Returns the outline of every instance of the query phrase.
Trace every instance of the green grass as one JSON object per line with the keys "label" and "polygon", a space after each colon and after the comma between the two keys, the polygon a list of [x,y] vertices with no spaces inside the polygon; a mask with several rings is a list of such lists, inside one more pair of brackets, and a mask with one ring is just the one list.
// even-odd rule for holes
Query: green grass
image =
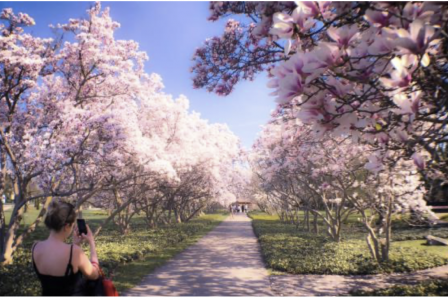
{"label": "green grass", "polygon": [[[117,227],[113,224],[107,225],[96,239],[97,251],[101,266],[106,273],[113,275],[118,288],[121,291],[134,285],[157,266],[185,248],[218,224],[227,216],[227,212],[200,216],[186,223],[163,226],[155,229],[148,229],[142,217],[136,216],[131,225],[132,231],[125,236],[121,235]],[[20,295],[27,296],[40,295],[40,284],[32,268],[30,250],[32,243],[36,240],[42,240],[48,238],[48,231],[42,223],[25,241],[14,256],[14,264],[4,267],[0,267],[0,296],[16,296]],[[95,210],[93,211],[84,211],[83,216],[93,231],[108,215],[104,212]],[[26,215],[22,228],[31,222],[32,217],[37,215],[36,210],[30,209]]]}
{"label": "green grass", "polygon": [[[23,216],[23,218],[21,222],[21,225],[27,225],[31,224],[35,220],[39,213],[39,210],[36,210],[34,207],[30,206],[29,207],[26,212]],[[8,209],[10,210],[6,210],[5,213],[6,223],[9,223],[12,212],[12,209]]]}
{"label": "green grass", "polygon": [[448,221],[448,212],[444,212],[446,213],[438,213],[436,214],[440,219],[444,221]]}
{"label": "green grass", "polygon": [[[82,213],[84,218],[91,224],[97,225],[107,217],[107,213],[105,211],[97,210],[84,210]],[[30,205],[26,213],[24,213],[23,217],[20,223],[22,227],[23,226],[29,225],[34,222],[38,215],[40,211],[41,210],[37,210],[32,206]],[[12,211],[11,210],[7,210],[6,212],[5,210],[5,215],[6,223],[8,224],[9,223]],[[43,220],[42,218],[41,226],[43,226]]]}
{"label": "green grass", "polygon": [[396,246],[403,247],[404,247],[421,250],[426,252],[429,255],[438,255],[440,256],[448,259],[448,246],[444,246],[432,245],[430,246],[426,244],[426,240],[410,240],[406,241],[400,241],[392,243]]}
{"label": "green grass", "polygon": [[409,272],[414,270],[430,268],[448,263],[448,258],[439,247],[433,248],[421,245],[422,241],[393,242],[390,254],[390,261],[386,264],[379,265],[371,259],[367,246],[364,239],[365,233],[361,226],[348,223],[341,242],[337,243],[330,240],[324,233],[318,234],[310,233],[299,227],[289,224],[282,223],[277,217],[255,212],[251,214],[254,230],[259,239],[264,259],[271,272],[283,272],[295,274],[338,274],[343,275],[387,273],[394,272]]}

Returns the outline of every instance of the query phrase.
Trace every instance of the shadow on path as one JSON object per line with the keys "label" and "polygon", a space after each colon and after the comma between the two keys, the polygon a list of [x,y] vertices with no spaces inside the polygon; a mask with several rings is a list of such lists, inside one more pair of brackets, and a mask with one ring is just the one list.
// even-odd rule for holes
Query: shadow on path
{"label": "shadow on path", "polygon": [[229,217],[207,235],[175,257],[165,265],[157,269],[143,280],[141,284],[125,292],[123,296],[273,296],[270,287],[269,277],[262,261],[259,246],[251,225],[251,220],[245,215],[235,215],[234,219]]}

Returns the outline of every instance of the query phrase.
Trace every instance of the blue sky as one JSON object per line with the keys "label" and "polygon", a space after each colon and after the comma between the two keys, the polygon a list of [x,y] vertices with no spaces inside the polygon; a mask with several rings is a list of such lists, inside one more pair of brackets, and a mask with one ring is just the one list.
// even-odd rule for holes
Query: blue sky
{"label": "blue sky", "polygon": [[[162,76],[166,92],[176,97],[181,94],[186,95],[190,101],[190,109],[199,112],[204,119],[208,119],[212,123],[226,123],[235,134],[240,137],[244,147],[249,148],[252,144],[260,130],[260,125],[266,123],[269,118],[270,112],[275,106],[274,98],[268,95],[271,91],[266,86],[267,79],[265,74],[261,74],[254,82],[243,82],[238,84],[234,92],[226,97],[221,97],[203,90],[196,90],[192,88],[191,75],[188,70],[192,65],[191,58],[196,48],[200,47],[205,39],[222,33],[225,21],[209,22],[208,2],[102,2],[102,7],[111,7],[111,15],[113,19],[121,24],[121,28],[116,31],[116,39],[136,40],[139,44],[140,49],[147,52],[149,60],[146,64],[146,72],[151,73],[157,73]],[[37,36],[44,37],[52,37],[48,24],[66,23],[69,18],[77,18],[85,16],[85,12],[93,2],[0,2],[0,9],[11,7],[14,11],[27,13],[36,20],[36,25],[29,30]]]}

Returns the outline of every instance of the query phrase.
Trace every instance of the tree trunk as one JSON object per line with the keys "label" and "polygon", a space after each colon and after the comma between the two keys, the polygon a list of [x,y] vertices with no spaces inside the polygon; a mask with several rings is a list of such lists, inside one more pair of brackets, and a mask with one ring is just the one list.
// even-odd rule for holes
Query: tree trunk
{"label": "tree trunk", "polygon": [[317,214],[313,214],[313,230],[315,234],[318,234],[319,233],[318,222],[318,216]]}
{"label": "tree trunk", "polygon": [[310,229],[310,224],[309,211],[310,210],[306,209],[304,215],[304,219],[303,226],[307,228],[306,229],[309,233]]}
{"label": "tree trunk", "polygon": [[94,234],[95,238],[104,227],[106,225],[112,220],[133,201],[130,200],[123,204],[117,209],[110,214],[107,219],[104,220],[96,230],[95,230]]}
{"label": "tree trunk", "polygon": [[3,203],[3,195],[5,194],[6,174],[6,153],[5,151],[1,151],[1,166],[2,170],[0,178],[0,254],[3,254],[5,250],[6,232],[6,224],[5,209]]}
{"label": "tree trunk", "polygon": [[19,182],[15,181],[14,184],[14,189],[15,195],[14,202],[14,206],[8,228],[5,238],[4,247],[3,246],[4,251],[1,254],[0,261],[2,265],[6,265],[12,263],[12,258],[14,242],[16,233],[20,226],[20,222],[22,218],[24,211],[24,196],[20,187]]}
{"label": "tree trunk", "polygon": [[205,206],[200,206],[199,208],[194,211],[193,212],[185,221],[186,222],[188,222],[189,221],[199,213],[201,212],[201,211],[204,207]]}

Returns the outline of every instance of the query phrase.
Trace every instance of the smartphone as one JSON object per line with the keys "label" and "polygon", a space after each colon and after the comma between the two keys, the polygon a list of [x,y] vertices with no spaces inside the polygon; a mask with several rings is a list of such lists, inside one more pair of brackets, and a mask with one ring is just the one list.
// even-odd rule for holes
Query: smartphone
{"label": "smartphone", "polygon": [[77,219],[77,221],[78,231],[80,235],[82,234],[86,234],[87,236],[87,229],[86,224],[84,219]]}

